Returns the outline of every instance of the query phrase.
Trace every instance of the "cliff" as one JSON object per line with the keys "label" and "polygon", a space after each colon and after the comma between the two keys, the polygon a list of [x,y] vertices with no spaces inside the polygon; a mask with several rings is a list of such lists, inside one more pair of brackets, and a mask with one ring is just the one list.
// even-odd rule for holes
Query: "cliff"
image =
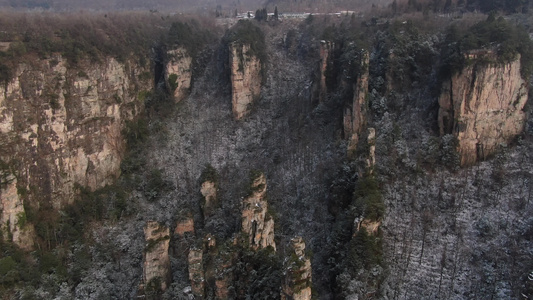
{"label": "cliff", "polygon": [[[143,104],[137,96],[144,91],[152,89],[148,66],[142,66],[130,61],[122,63],[112,58],[105,59],[99,63],[80,61],[76,67],[70,67],[63,57],[57,55],[49,59],[37,60],[20,64],[14,69],[12,78],[0,86],[0,142],[3,148],[0,159],[16,180],[10,181],[8,188],[1,191],[2,212],[0,219],[3,228],[9,227],[10,233],[15,233],[14,216],[24,214],[23,207],[36,209],[47,206],[57,209],[73,200],[76,184],[93,190],[111,183],[118,177],[125,144],[121,134],[125,122],[134,118],[142,111]],[[12,240],[21,247],[29,248],[31,243],[23,234],[14,234]]]}
{"label": "cliff", "polygon": [[286,277],[282,287],[281,298],[283,300],[289,299],[298,300],[310,300],[312,297],[312,292],[311,288],[312,278],[311,260],[305,255],[305,243],[301,237],[295,237],[291,241],[293,252],[286,266]]}
{"label": "cliff", "polygon": [[344,117],[344,134],[346,139],[349,139],[348,151],[353,151],[356,149],[359,137],[366,123],[367,105],[366,101],[368,92],[369,76],[369,55],[367,51],[362,51],[360,61],[361,71],[354,85],[354,94],[351,106],[345,108]]}
{"label": "cliff", "polygon": [[192,73],[192,58],[184,48],[178,48],[167,52],[167,61],[165,71],[165,82],[168,90],[174,98],[176,102],[178,102],[185,98],[189,93],[191,85]]}
{"label": "cliff", "polygon": [[326,76],[326,72],[331,59],[331,53],[334,49],[335,45],[333,42],[322,40],[320,44],[319,52],[320,50],[319,73],[318,97],[319,102],[323,102],[326,100],[328,91],[327,87]]}
{"label": "cliff", "polygon": [[528,88],[520,73],[520,57],[511,62],[503,64],[488,64],[475,61],[443,84],[442,90],[439,100],[439,114],[438,119],[441,135],[452,134],[457,138],[461,165],[469,165],[495,152],[500,144],[507,142],[517,135],[521,133],[524,127],[526,116],[523,109],[528,97]]}
{"label": "cliff", "polygon": [[268,203],[266,199],[266,179],[264,174],[260,174],[252,183],[252,194],[243,200],[242,221],[242,232],[248,236],[249,245],[254,249],[266,248],[266,247],[271,246],[276,250],[276,245],[274,239],[274,221],[268,213]]}
{"label": "cliff", "polygon": [[262,79],[261,74],[261,63],[258,57],[252,54],[251,53],[249,45],[242,45],[238,43],[232,43],[229,47],[230,52],[229,61],[231,76],[232,98],[232,108],[235,119],[239,120],[249,113],[250,105],[260,96]]}
{"label": "cliff", "polygon": [[147,223],[144,229],[146,244],[144,252],[143,279],[143,283],[140,288],[146,292],[164,291],[168,288],[171,276],[170,269],[169,246],[170,241],[169,228],[161,225],[157,222],[151,221]]}

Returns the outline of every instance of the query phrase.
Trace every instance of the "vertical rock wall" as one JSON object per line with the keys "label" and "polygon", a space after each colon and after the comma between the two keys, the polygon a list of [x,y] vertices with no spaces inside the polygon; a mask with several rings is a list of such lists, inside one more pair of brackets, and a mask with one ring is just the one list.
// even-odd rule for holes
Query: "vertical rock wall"
{"label": "vertical rock wall", "polygon": [[311,287],[312,283],[312,276],[311,261],[305,254],[305,243],[301,237],[296,237],[291,240],[293,251],[290,258],[287,260],[286,271],[286,277],[282,287],[281,298],[283,300],[308,300],[312,299],[312,291]]}
{"label": "vertical rock wall", "polygon": [[319,76],[318,99],[320,103],[325,101],[327,98],[327,93],[326,72],[331,55],[335,45],[333,42],[322,40],[320,43],[320,53],[319,72],[320,76]]}
{"label": "vertical rock wall", "polygon": [[165,291],[168,287],[170,283],[170,269],[169,246],[170,238],[169,233],[169,228],[165,227],[154,221],[149,221],[144,229],[146,244],[144,255],[143,278],[144,286],[144,290],[150,289],[155,290]]}
{"label": "vertical rock wall", "polygon": [[192,58],[184,48],[176,48],[178,49],[171,50],[167,52],[167,60],[165,74],[165,80],[168,90],[173,96],[176,102],[178,102],[185,98],[190,93],[192,74]]}
{"label": "vertical rock wall", "polygon": [[[14,210],[9,208],[27,206],[36,209],[44,203],[56,209],[73,200],[76,184],[93,189],[97,189],[113,182],[119,174],[121,161],[125,145],[121,133],[126,121],[135,118],[142,110],[143,104],[138,95],[152,88],[150,76],[141,76],[150,73],[149,66],[140,66],[133,62],[122,63],[112,58],[104,59],[100,64],[82,60],[74,67],[69,65],[65,59],[58,55],[52,58],[43,60],[33,60],[29,63],[20,64],[13,72],[13,77],[0,86],[0,144],[2,144],[1,161],[18,180],[10,182],[13,186],[0,194],[2,206],[0,218],[1,227],[12,232],[16,231],[12,224]],[[20,235],[13,235],[14,241],[19,245],[25,247],[31,243]]]}
{"label": "vertical rock wall", "polygon": [[261,62],[257,57],[250,53],[250,45],[241,45],[237,43],[232,43],[229,47],[230,53],[229,60],[231,75],[232,97],[232,108],[234,117],[238,120],[242,118],[249,112],[250,106],[254,100],[260,96],[262,79],[261,74]]}
{"label": "vertical rock wall", "polygon": [[188,257],[189,279],[191,284],[193,294],[199,299],[203,299],[205,291],[205,278],[203,260],[203,249],[190,249]]}
{"label": "vertical rock wall", "polygon": [[268,203],[266,200],[266,179],[264,174],[260,174],[253,182],[252,187],[252,194],[243,200],[242,221],[242,232],[248,236],[249,245],[254,249],[266,248],[266,247],[271,246],[276,250],[276,245],[274,239],[274,221],[268,213]]}
{"label": "vertical rock wall", "polygon": [[368,92],[369,74],[369,55],[367,51],[362,51],[360,64],[361,68],[361,72],[357,78],[354,88],[354,92],[353,101],[351,107],[345,108],[344,119],[344,130],[345,138],[349,140],[348,151],[355,151],[361,133],[366,123],[367,105],[366,100]]}
{"label": "vertical rock wall", "polygon": [[453,75],[451,79],[443,84],[442,91],[439,101],[439,115],[438,120],[441,134],[453,134],[457,139],[461,165],[468,165],[486,157],[495,151],[500,144],[507,142],[523,131],[526,116],[523,109],[528,97],[528,88],[520,73],[520,60],[518,56],[513,62],[503,64],[474,62],[463,69],[461,73]]}

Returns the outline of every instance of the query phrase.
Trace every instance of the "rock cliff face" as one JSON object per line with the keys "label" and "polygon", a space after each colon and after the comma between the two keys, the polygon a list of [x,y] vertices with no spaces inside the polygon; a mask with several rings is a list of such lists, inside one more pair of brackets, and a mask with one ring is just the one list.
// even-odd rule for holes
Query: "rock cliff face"
{"label": "rock cliff face", "polygon": [[[0,222],[4,228],[9,219],[11,233],[16,231],[12,222],[13,214],[22,214],[23,203],[36,209],[45,202],[57,210],[64,204],[72,201],[76,184],[93,189],[99,188],[113,182],[119,174],[121,158],[124,150],[124,141],[121,135],[121,131],[126,121],[134,118],[143,108],[137,96],[143,91],[151,89],[151,78],[143,75],[149,71],[148,67],[141,67],[132,62],[120,63],[111,57],[98,64],[82,61],[75,67],[69,67],[66,60],[59,55],[52,58],[19,65],[14,71],[12,79],[0,87],[0,142],[3,148],[0,158],[17,180],[11,182],[11,187],[2,192],[2,211]],[[27,246],[31,242],[22,238],[23,235],[15,234],[12,240],[22,246]]]}
{"label": "rock cliff face", "polygon": [[216,183],[211,181],[206,181],[202,183],[201,188],[201,193],[203,197],[202,210],[204,217],[208,217],[212,212],[213,209],[216,204],[217,198],[217,190]]}
{"label": "rock cliff face", "polygon": [[176,102],[178,102],[185,98],[189,93],[191,85],[192,73],[191,66],[192,68],[192,59],[191,57],[184,48],[178,48],[167,52],[167,60],[165,74],[165,80],[167,88],[174,98]]}
{"label": "rock cliff face", "polygon": [[21,198],[17,190],[17,179],[13,174],[7,173],[0,174],[2,182],[0,186],[0,197],[2,208],[0,218],[0,228],[4,240],[10,240],[23,249],[30,250],[33,245],[32,238],[34,231],[32,225],[25,222],[26,216]]}
{"label": "rock cliff face", "polygon": [[438,120],[441,134],[453,134],[457,139],[461,165],[467,165],[484,158],[495,151],[501,143],[505,143],[522,132],[526,117],[523,109],[528,97],[528,89],[520,74],[520,59],[518,58],[512,62],[503,64],[484,64],[480,62],[465,67],[461,73],[453,75],[451,79],[443,84],[442,91],[439,101],[440,108]]}
{"label": "rock cliff face", "polygon": [[249,111],[249,106],[254,100],[260,96],[262,79],[261,74],[261,64],[260,59],[250,53],[250,46],[234,43],[230,45],[230,51],[229,62],[231,74],[232,98],[232,108],[234,117],[238,120],[245,116]]}
{"label": "rock cliff face", "polygon": [[291,240],[292,246],[294,251],[290,258],[286,267],[286,278],[282,288],[281,299],[286,300],[290,299],[297,300],[310,300],[312,297],[312,291],[311,287],[312,281],[312,276],[311,261],[305,254],[305,243],[301,237],[296,237]]}
{"label": "rock cliff face", "polygon": [[205,279],[203,261],[203,249],[190,249],[188,257],[189,279],[191,284],[193,294],[199,299],[203,299],[205,291]]}
{"label": "rock cliff face", "polygon": [[170,239],[169,232],[169,228],[161,225],[157,222],[149,221],[144,229],[146,244],[144,255],[143,278],[144,287],[140,289],[149,290],[147,289],[164,291],[168,288],[170,281],[170,269],[169,246]]}
{"label": "rock cliff face", "polygon": [[248,236],[249,245],[254,249],[266,248],[266,247],[271,246],[276,250],[276,245],[274,239],[274,221],[268,213],[268,204],[265,198],[267,185],[265,175],[261,174],[253,181],[252,188],[252,194],[244,199],[243,203],[242,218],[242,232]]}
{"label": "rock cliff face", "polygon": [[335,45],[333,42],[322,40],[320,43],[320,52],[319,73],[319,77],[318,98],[319,102],[324,102],[327,97],[327,93],[326,72],[328,64],[330,60],[330,55],[333,50]]}
{"label": "rock cliff face", "polygon": [[351,107],[345,108],[344,117],[344,134],[346,139],[349,139],[348,151],[355,151],[361,133],[366,123],[367,105],[366,100],[368,92],[369,72],[369,56],[368,52],[364,51],[361,54],[361,59],[360,63],[361,67],[361,73],[358,77],[355,84],[353,101]]}

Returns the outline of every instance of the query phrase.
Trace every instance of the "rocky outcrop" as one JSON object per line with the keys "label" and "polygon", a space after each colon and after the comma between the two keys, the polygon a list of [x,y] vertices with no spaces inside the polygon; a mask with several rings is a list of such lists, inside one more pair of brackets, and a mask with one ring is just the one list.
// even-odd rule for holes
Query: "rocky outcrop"
{"label": "rocky outcrop", "polygon": [[199,299],[203,299],[205,291],[205,278],[203,260],[203,249],[190,249],[189,251],[188,260],[189,278],[191,285],[192,289],[192,293]]}
{"label": "rocky outcrop", "polygon": [[141,289],[154,291],[165,291],[168,287],[170,283],[170,268],[169,247],[170,237],[168,228],[154,221],[149,221],[144,229],[146,244],[144,252],[143,279]]}
{"label": "rocky outcrop", "polygon": [[248,241],[251,248],[256,249],[265,248],[270,246],[276,249],[276,245],[274,239],[274,221],[268,212],[268,204],[266,200],[266,179],[264,174],[259,174],[253,181],[251,188],[252,190],[251,194],[243,200],[242,221],[242,232],[248,237]]}
{"label": "rocky outcrop", "polygon": [[369,77],[369,55],[367,51],[361,51],[360,68],[360,73],[354,85],[354,94],[352,104],[351,106],[345,108],[344,117],[344,137],[349,140],[348,145],[348,151],[351,152],[355,151],[361,134],[366,123],[367,107],[366,98],[367,100]]}
{"label": "rocky outcrop", "polygon": [[291,256],[287,261],[286,270],[286,277],[282,287],[281,298],[283,300],[310,300],[312,297],[312,276],[311,261],[305,254],[305,243],[301,237],[297,237],[290,240],[294,251]]}
{"label": "rocky outcrop", "polygon": [[234,117],[238,120],[243,118],[249,111],[251,103],[260,96],[262,77],[262,68],[260,59],[251,53],[249,45],[242,45],[238,43],[232,43],[229,47],[229,62],[231,75],[232,97],[232,108]]}
{"label": "rocky outcrop", "polygon": [[187,217],[182,220],[178,221],[176,227],[174,231],[174,234],[179,235],[177,236],[182,237],[186,235],[184,234],[190,233],[194,234],[194,220],[192,216],[188,215]]}
{"label": "rocky outcrop", "polygon": [[329,41],[321,40],[320,43],[320,50],[319,73],[318,99],[320,103],[324,102],[327,98],[327,94],[328,90],[327,91],[326,72],[327,68],[330,61],[330,57],[334,48],[335,44]]}
{"label": "rocky outcrop", "polygon": [[461,165],[471,164],[491,154],[503,143],[507,142],[523,131],[526,116],[523,109],[528,97],[528,88],[520,73],[520,60],[518,56],[514,61],[503,64],[480,62],[472,62],[461,71],[443,84],[439,102],[440,109],[438,119],[441,135],[452,134],[457,138]]}
{"label": "rocky outcrop", "polygon": [[26,215],[22,200],[17,189],[17,179],[14,175],[7,172],[0,171],[0,177],[1,181],[0,188],[0,197],[2,208],[0,211],[0,229],[4,240],[10,240],[24,250],[30,250],[33,245],[33,238],[34,230],[33,225],[28,223],[26,219]]}
{"label": "rocky outcrop", "polygon": [[[51,207],[58,209],[66,203],[72,201],[77,184],[93,189],[97,189],[113,182],[119,174],[121,158],[124,152],[124,141],[121,135],[125,122],[136,117],[143,107],[138,95],[151,88],[151,80],[139,75],[150,71],[133,63],[121,63],[112,58],[104,59],[100,64],[82,60],[74,67],[70,66],[62,56],[57,55],[49,59],[33,60],[29,63],[21,63],[14,69],[12,78],[0,87],[0,141],[2,148],[0,158],[17,178],[16,185],[19,196],[2,192],[2,212],[0,223],[5,224],[12,216],[6,216],[9,207],[22,207],[21,202],[37,210],[45,201]],[[20,245],[27,245],[27,241],[15,240]]]}
{"label": "rocky outcrop", "polygon": [[367,141],[369,149],[368,158],[366,161],[366,163],[369,174],[372,174],[376,162],[375,157],[375,147],[376,149],[375,143],[376,137],[376,133],[374,128],[368,128],[368,134]]}
{"label": "rocky outcrop", "polygon": [[168,90],[173,96],[176,102],[178,102],[185,98],[190,93],[192,74],[192,58],[184,48],[178,48],[167,52],[167,60],[165,72],[165,82]]}
{"label": "rocky outcrop", "polygon": [[208,217],[212,212],[216,204],[217,200],[217,186],[215,182],[211,181],[207,180],[209,181],[204,181],[201,186],[201,190],[200,191],[203,197],[201,206],[204,217]]}

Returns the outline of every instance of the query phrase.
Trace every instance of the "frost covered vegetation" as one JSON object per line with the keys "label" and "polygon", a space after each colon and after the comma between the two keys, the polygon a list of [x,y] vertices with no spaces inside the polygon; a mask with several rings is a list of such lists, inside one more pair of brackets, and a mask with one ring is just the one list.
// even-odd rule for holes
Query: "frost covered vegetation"
{"label": "frost covered vegetation", "polygon": [[[0,69],[10,70],[11,58],[21,61],[63,53],[74,65],[79,54],[94,59],[107,55],[119,57],[161,52],[179,45],[194,54],[194,85],[189,97],[177,104],[159,88],[141,95],[145,102],[145,115],[127,124],[122,134],[128,145],[121,166],[122,175],[116,184],[91,192],[80,186],[76,200],[59,211],[47,206],[33,212],[29,207],[18,221],[36,224],[37,249],[29,254],[0,239],[0,289],[3,299],[84,299],[135,299],[142,276],[143,253],[153,245],[144,241],[143,226],[152,219],[174,230],[176,222],[192,216],[195,231],[179,239],[171,237],[171,286],[165,291],[146,291],[147,298],[188,299],[182,290],[190,285],[185,247],[201,247],[208,232],[217,243],[211,251],[226,259],[239,261],[227,269],[232,275],[228,290],[235,299],[278,299],[283,278],[283,258],[292,257],[289,242],[294,236],[303,236],[312,261],[314,294],[320,299],[502,299],[533,295],[533,288],[527,276],[533,269],[533,206],[532,123],[528,124],[523,134],[488,160],[460,169],[454,135],[439,136],[437,125],[438,99],[442,77],[461,70],[464,52],[481,47],[495,47],[503,62],[521,54],[523,78],[530,77],[533,63],[532,46],[525,29],[496,16],[465,14],[462,19],[416,14],[394,18],[324,17],[315,16],[299,23],[242,21],[224,33],[203,20],[173,20],[158,16],[138,16],[139,20],[117,15],[78,18],[45,16],[12,18],[35,28],[44,27],[39,34],[21,31],[27,25],[16,25],[3,39],[12,43],[8,51],[1,52]],[[269,214],[275,221],[277,253],[268,248],[256,252],[232,241],[239,238],[242,199],[250,194],[250,174],[261,169],[267,177]],[[237,123],[232,116],[227,46],[232,42],[252,44],[251,51],[266,65],[262,90],[249,115]],[[346,105],[352,102],[357,77],[368,69],[367,126],[376,128],[376,165],[369,171],[366,161],[370,149],[363,137],[355,154],[348,156],[341,122]],[[320,103],[313,99],[321,39],[335,43],[326,70],[327,99]],[[217,204],[205,215],[200,187],[204,181],[214,181],[217,191]],[[375,233],[357,225],[364,220],[382,224]],[[369,66],[360,65],[362,48],[371,54]],[[206,299],[215,298],[214,282],[207,282]],[[210,268],[216,263],[210,257],[203,262]],[[119,30],[126,31],[118,39],[110,38]],[[102,30],[81,30],[89,25]],[[134,47],[120,46],[126,41]]]}

